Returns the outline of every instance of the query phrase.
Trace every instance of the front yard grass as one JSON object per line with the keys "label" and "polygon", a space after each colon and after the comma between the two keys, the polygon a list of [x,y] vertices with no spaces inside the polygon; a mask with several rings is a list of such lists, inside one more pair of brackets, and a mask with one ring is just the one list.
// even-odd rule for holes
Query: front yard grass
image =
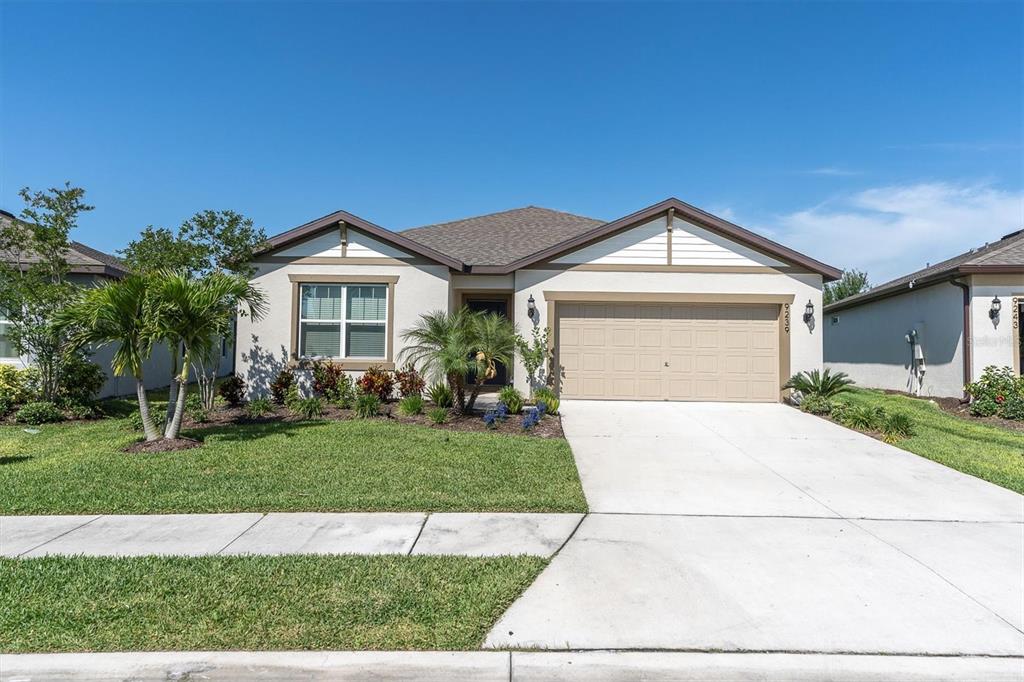
{"label": "front yard grass", "polygon": [[491,625],[548,563],[537,557],[315,556],[233,557],[214,556],[114,558],[54,557],[0,560],[0,652],[207,650],[332,650],[478,649]]}
{"label": "front yard grass", "polygon": [[43,426],[33,435],[20,426],[0,426],[0,514],[179,513],[258,511],[465,511],[584,512],[586,505],[572,453],[565,440],[440,430],[380,420],[222,425],[188,431],[185,435],[204,440],[202,448],[153,454],[127,454],[121,450],[140,436],[130,430],[125,418]]}
{"label": "front yard grass", "polygon": [[839,401],[860,405],[881,406],[888,412],[904,412],[913,419],[915,432],[913,436],[897,442],[896,446],[950,467],[1020,493],[1024,493],[1024,432],[974,422],[949,414],[925,399],[918,399],[866,389],[854,389],[839,396]]}

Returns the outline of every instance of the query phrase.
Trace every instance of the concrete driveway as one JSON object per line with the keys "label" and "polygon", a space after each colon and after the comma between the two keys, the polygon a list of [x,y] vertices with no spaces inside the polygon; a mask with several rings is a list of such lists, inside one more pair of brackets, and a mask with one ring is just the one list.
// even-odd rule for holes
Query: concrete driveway
{"label": "concrete driveway", "polygon": [[491,647],[688,650],[1024,656],[1024,497],[785,406],[698,403],[565,402],[563,423],[578,465],[591,512],[549,567],[493,628],[486,642]]}

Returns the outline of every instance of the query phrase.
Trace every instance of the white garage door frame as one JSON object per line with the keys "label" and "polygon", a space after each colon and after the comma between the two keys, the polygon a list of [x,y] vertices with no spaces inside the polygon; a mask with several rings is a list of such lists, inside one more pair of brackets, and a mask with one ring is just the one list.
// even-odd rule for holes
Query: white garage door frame
{"label": "white garage door frame", "polygon": [[790,341],[791,321],[790,312],[795,296],[790,294],[688,293],[662,292],[612,292],[590,291],[543,291],[547,306],[547,323],[551,332],[549,347],[553,357],[555,389],[561,391],[561,364],[559,356],[560,340],[558,306],[559,302],[586,303],[620,303],[643,304],[677,303],[704,304],[744,304],[777,306],[778,348],[778,374],[779,382],[778,401],[783,397],[783,385],[790,376]]}

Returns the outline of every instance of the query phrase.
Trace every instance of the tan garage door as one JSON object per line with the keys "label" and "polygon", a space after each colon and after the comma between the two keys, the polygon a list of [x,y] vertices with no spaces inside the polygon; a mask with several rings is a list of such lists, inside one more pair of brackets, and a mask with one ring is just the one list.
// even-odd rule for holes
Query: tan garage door
{"label": "tan garage door", "polygon": [[562,394],[565,398],[715,401],[777,401],[779,397],[779,360],[778,305],[712,304],[667,304],[579,302],[558,302],[556,335]]}

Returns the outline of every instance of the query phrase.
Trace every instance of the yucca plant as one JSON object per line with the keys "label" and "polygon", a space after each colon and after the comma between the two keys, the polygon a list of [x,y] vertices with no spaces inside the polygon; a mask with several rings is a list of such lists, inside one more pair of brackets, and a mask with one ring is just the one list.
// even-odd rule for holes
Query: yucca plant
{"label": "yucca plant", "polygon": [[854,381],[841,371],[833,373],[827,367],[823,372],[816,369],[809,372],[801,372],[791,377],[784,387],[798,391],[804,396],[818,396],[823,398],[830,399],[848,390]]}

